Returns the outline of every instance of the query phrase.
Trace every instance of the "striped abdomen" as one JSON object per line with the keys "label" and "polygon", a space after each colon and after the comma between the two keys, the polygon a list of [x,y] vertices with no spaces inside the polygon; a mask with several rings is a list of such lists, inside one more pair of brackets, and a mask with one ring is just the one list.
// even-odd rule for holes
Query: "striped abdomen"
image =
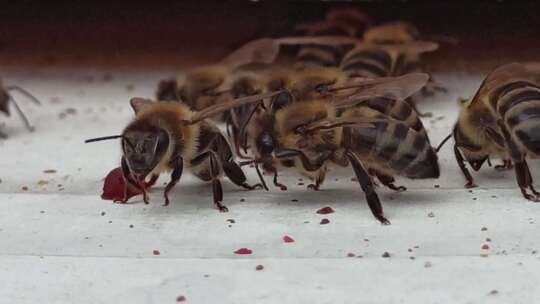
{"label": "striped abdomen", "polygon": [[523,148],[525,153],[531,153],[536,156],[540,155],[540,87],[536,84],[525,81],[517,81],[505,85],[499,88],[495,91],[490,99],[490,104],[504,121],[507,128],[510,133],[517,142]]}
{"label": "striped abdomen", "polygon": [[437,155],[434,150],[430,145],[425,135],[417,132],[401,122],[388,120],[374,123],[374,127],[367,128],[363,127],[345,127],[343,130],[343,147],[359,154],[364,161],[366,166],[388,172],[388,173],[401,175],[410,178],[435,178],[439,177],[439,168]]}
{"label": "striped abdomen", "polygon": [[377,111],[394,119],[398,120],[419,133],[426,134],[426,132],[417,112],[406,102],[390,98],[381,97],[368,100],[360,104],[359,106],[365,106]]}
{"label": "striped abdomen", "polygon": [[334,67],[339,65],[342,55],[342,51],[337,47],[322,45],[308,45],[301,48],[298,53],[296,57],[296,64],[301,67]]}
{"label": "striped abdomen", "polygon": [[367,77],[369,78],[390,76],[392,69],[392,57],[383,49],[373,48],[375,49],[354,49],[347,53],[340,65],[340,69],[350,77]]}

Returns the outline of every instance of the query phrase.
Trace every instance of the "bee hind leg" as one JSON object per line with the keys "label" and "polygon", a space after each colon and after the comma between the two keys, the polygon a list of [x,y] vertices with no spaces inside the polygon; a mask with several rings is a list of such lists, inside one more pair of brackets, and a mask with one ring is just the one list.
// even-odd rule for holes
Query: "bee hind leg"
{"label": "bee hind leg", "polygon": [[251,185],[246,182],[247,178],[246,178],[245,174],[239,165],[233,161],[232,161],[222,163],[223,170],[226,176],[235,184],[246,189],[251,190],[258,189],[262,189],[265,187],[260,183],[254,185]]}
{"label": "bee hind leg", "polygon": [[[503,122],[501,120],[497,121],[497,122],[504,136],[505,144],[508,148],[510,152],[510,155],[514,164],[517,182],[523,196],[528,200],[535,202],[540,202],[540,194],[534,188],[532,181],[532,177],[529,169],[525,159],[525,155],[521,153],[518,147],[511,137],[509,132]],[[532,195],[527,192],[527,187],[531,190],[533,194]]]}
{"label": "bee hind leg", "polygon": [[351,164],[363,191],[364,191],[368,205],[375,218],[380,221],[384,225],[389,225],[390,221],[386,219],[384,215],[382,206],[378,197],[375,191],[371,178],[368,174],[355,154],[349,151],[345,153]]}
{"label": "bee hind leg", "polygon": [[404,186],[397,186],[394,184],[395,180],[393,176],[388,175],[379,173],[376,173],[376,175],[380,182],[387,187],[392,190],[399,192],[405,191],[408,189]]}

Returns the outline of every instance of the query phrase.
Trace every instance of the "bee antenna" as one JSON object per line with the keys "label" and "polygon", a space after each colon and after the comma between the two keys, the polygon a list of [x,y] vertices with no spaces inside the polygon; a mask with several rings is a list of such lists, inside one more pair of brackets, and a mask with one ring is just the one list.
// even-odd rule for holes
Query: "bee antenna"
{"label": "bee antenna", "polygon": [[451,132],[447,137],[446,136],[440,144],[439,144],[435,150],[436,152],[440,152],[439,151],[444,145],[453,135]]}
{"label": "bee antenna", "polygon": [[6,86],[5,89],[7,91],[16,91],[22,94],[30,100],[37,104],[37,105],[41,105],[41,102],[33,95],[24,89],[18,86],[10,85],[12,86]]}
{"label": "bee antenna", "polygon": [[26,127],[30,132],[34,131],[34,127],[33,127],[28,119],[16,101],[12,96],[8,94],[11,101],[15,107],[16,110],[19,115],[23,121]]}
{"label": "bee antenna", "polygon": [[85,140],[85,143],[89,143],[94,142],[105,140],[121,138],[123,138],[123,135],[112,135],[114,136],[109,136],[94,138]]}

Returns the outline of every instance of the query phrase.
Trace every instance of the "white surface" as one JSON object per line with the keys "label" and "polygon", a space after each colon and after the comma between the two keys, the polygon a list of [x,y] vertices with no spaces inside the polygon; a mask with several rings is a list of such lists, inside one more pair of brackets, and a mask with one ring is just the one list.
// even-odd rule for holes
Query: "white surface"
{"label": "white surface", "polygon": [[[189,303],[536,303],[540,298],[540,243],[538,221],[540,205],[524,201],[516,187],[513,172],[497,172],[487,167],[474,175],[481,187],[470,192],[462,188],[464,182],[447,145],[441,156],[442,177],[438,180],[414,181],[399,179],[398,183],[410,187],[407,192],[397,194],[379,186],[378,191],[392,226],[381,226],[372,216],[357,184],[351,181],[352,171],[344,170],[330,174],[321,192],[308,191],[297,183],[300,176],[285,176],[282,181],[289,185],[289,191],[243,191],[224,180],[225,202],[231,212],[222,214],[211,207],[211,187],[185,174],[173,192],[171,206],[162,208],[161,189],[153,189],[151,198],[154,204],[144,205],[137,197],[124,206],[100,199],[103,176],[119,164],[119,143],[114,141],[84,145],[83,139],[119,133],[132,116],[128,101],[131,96],[152,96],[157,79],[171,74],[166,72],[112,71],[113,81],[103,81],[104,71],[91,70],[77,71],[11,70],[2,75],[5,83],[22,85],[45,103],[39,109],[18,98],[37,128],[36,133],[28,133],[16,117],[5,120],[10,138],[0,144],[0,303],[175,303],[177,296],[184,295]],[[457,74],[437,76],[452,92],[421,102],[420,109],[435,113],[433,118],[424,120],[433,143],[437,144],[450,130],[458,111],[456,97],[472,95],[482,77]],[[329,205],[337,211],[328,215],[317,215],[315,210]],[[254,254],[239,256],[232,252],[242,247],[252,248]],[[74,108],[78,112],[61,119],[57,116],[67,108]],[[284,235],[292,236],[296,242],[286,244],[281,240]],[[540,174],[538,163],[531,162],[534,177]],[[318,224],[323,217],[331,220],[326,226]],[[56,174],[43,174],[48,169],[58,170]],[[261,272],[254,269],[259,263],[265,267]],[[250,181],[255,182],[255,174],[249,170]],[[126,90],[128,84],[135,85],[132,93]],[[48,181],[48,186],[37,185],[40,180]],[[391,258],[382,258],[384,252],[390,252]],[[160,250],[160,256],[153,255],[153,250]],[[490,250],[480,249],[486,243]],[[352,252],[358,257],[346,257]],[[168,179],[163,175],[160,184]]]}

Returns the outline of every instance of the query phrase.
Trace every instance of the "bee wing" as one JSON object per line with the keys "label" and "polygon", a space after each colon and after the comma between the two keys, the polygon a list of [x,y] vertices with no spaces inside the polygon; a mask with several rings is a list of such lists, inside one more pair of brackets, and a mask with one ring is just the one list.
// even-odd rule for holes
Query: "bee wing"
{"label": "bee wing", "polygon": [[279,44],[275,43],[275,40],[270,38],[261,38],[249,42],[239,48],[220,61],[220,64],[224,65],[232,69],[247,64],[255,62],[269,64],[275,60],[279,51]]}
{"label": "bee wing", "polygon": [[143,98],[135,97],[130,100],[130,104],[136,114],[140,112],[142,110],[150,106],[154,103],[152,100]]}
{"label": "bee wing", "polygon": [[412,53],[419,54],[423,53],[430,52],[437,50],[439,45],[435,42],[429,41],[414,40],[416,41],[411,41],[398,44],[384,45],[380,45],[381,48],[385,49],[390,52],[407,53]]}
{"label": "bee wing", "polygon": [[286,37],[275,39],[275,43],[279,45],[301,45],[305,44],[320,45],[354,45],[359,42],[357,38],[341,36],[315,36],[311,37],[307,36],[305,37]]}
{"label": "bee wing", "polygon": [[365,100],[377,97],[389,97],[402,100],[407,98],[425,86],[429,79],[429,75],[424,73],[411,73],[397,77],[387,77],[364,80],[358,83],[359,85],[353,93],[348,93],[343,97],[336,96],[331,102],[338,108],[353,106]]}
{"label": "bee wing", "polygon": [[323,119],[315,121],[301,127],[302,132],[309,133],[313,133],[322,130],[326,130],[335,128],[340,127],[349,126],[353,126],[361,128],[375,128],[375,122],[385,121],[384,119],[364,117],[349,117],[347,118],[340,117],[336,118],[328,119]]}
{"label": "bee wing", "polygon": [[470,106],[478,101],[480,96],[485,96],[485,94],[489,94],[502,85],[511,81],[518,81],[520,80],[538,82],[540,79],[540,63],[534,62],[524,64],[514,63],[506,64],[498,67],[488,74],[486,78],[483,81],[468,106]]}
{"label": "bee wing", "polygon": [[265,99],[272,97],[279,94],[283,92],[283,90],[279,90],[281,91],[276,91],[262,94],[254,95],[236,99],[229,100],[222,103],[211,106],[204,109],[193,114],[189,124],[193,124],[215,115],[237,107],[254,103],[260,102]]}
{"label": "bee wing", "polygon": [[303,32],[309,35],[314,35],[321,32],[326,31],[333,29],[339,29],[346,33],[347,35],[352,37],[356,35],[356,29],[352,26],[340,21],[341,20],[335,19],[337,20],[328,20],[312,23],[298,24],[295,28],[296,31]]}

